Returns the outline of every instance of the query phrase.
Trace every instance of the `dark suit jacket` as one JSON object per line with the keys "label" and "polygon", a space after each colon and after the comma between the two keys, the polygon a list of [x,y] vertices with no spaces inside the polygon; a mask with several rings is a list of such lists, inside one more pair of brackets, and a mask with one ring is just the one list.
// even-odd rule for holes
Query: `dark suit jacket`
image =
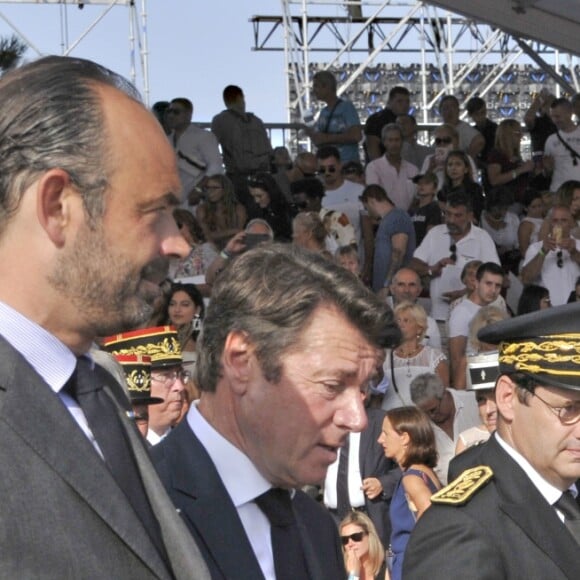
{"label": "dark suit jacket", "polygon": [[386,549],[390,543],[391,527],[389,515],[389,505],[401,473],[395,462],[385,456],[383,448],[378,442],[386,412],[380,409],[367,409],[368,421],[368,426],[361,434],[359,455],[360,467],[362,479],[373,477],[378,478],[383,487],[383,493],[372,501],[365,496],[365,506],[369,516],[375,525],[380,538]]}
{"label": "dark suit jacket", "polygon": [[[127,500],[94,448],[65,407],[60,399],[22,357],[0,336],[0,499],[0,578],[112,579],[170,579],[171,574]],[[207,571],[194,544],[184,545],[179,538],[183,528],[159,482],[134,427],[124,416],[124,421],[154,511],[160,519],[160,525],[176,578],[208,578]],[[119,385],[113,382],[106,388],[122,412],[129,408]]]}
{"label": "dark suit jacket", "polygon": [[[160,443],[152,448],[152,457],[162,481],[200,548],[214,580],[260,580],[263,575],[235,507],[228,494],[210,457],[187,423],[183,421]],[[300,491],[294,497],[294,511],[300,528],[310,576],[314,580],[337,580],[346,576],[335,523],[324,508]]]}
{"label": "dark suit jacket", "polygon": [[476,493],[462,506],[432,505],[418,522],[412,534],[406,551],[403,572],[404,580],[446,580],[453,577],[475,579],[577,580],[580,572],[580,548],[557,515],[555,509],[547,503],[517,463],[491,438],[479,451],[480,464],[491,466],[494,474],[493,479]]}

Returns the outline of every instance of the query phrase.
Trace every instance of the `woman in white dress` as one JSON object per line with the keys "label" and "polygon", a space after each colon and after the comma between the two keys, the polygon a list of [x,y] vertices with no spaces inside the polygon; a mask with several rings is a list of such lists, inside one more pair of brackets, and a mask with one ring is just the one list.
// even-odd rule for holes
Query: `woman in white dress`
{"label": "woman in white dress", "polygon": [[446,357],[441,350],[420,344],[427,329],[427,315],[422,306],[405,301],[396,306],[394,310],[395,319],[401,331],[402,337],[402,342],[397,348],[388,350],[385,362],[383,367],[385,375],[389,382],[389,386],[382,402],[382,408],[386,410],[403,406],[413,406],[410,394],[410,383],[417,375],[425,373],[434,373],[439,376],[444,385],[449,385],[449,369]]}

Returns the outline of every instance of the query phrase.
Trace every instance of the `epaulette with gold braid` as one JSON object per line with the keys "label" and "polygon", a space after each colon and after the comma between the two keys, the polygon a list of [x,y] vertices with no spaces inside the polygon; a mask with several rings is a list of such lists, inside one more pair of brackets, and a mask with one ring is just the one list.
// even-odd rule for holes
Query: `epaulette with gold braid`
{"label": "epaulette with gold braid", "polygon": [[493,471],[487,466],[479,466],[465,470],[458,478],[434,494],[431,498],[431,502],[435,504],[462,505],[468,502],[475,493],[492,479],[493,475]]}

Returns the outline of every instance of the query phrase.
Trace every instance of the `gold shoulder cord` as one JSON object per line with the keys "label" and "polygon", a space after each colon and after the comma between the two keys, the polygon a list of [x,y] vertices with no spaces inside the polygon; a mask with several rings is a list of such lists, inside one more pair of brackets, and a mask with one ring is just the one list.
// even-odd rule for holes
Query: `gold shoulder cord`
{"label": "gold shoulder cord", "polygon": [[465,470],[458,478],[434,494],[431,498],[432,503],[436,504],[459,505],[463,505],[468,502],[473,495],[493,478],[493,471],[487,466],[479,466]]}

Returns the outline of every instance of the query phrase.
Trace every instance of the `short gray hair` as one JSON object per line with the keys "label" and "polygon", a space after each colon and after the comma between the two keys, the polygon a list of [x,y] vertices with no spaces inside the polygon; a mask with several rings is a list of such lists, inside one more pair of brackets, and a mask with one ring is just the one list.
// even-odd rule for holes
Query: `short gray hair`
{"label": "short gray hair", "polygon": [[381,141],[384,141],[385,138],[388,132],[396,132],[400,135],[401,139],[403,139],[403,135],[401,127],[398,124],[394,123],[389,123],[382,128],[381,133]]}
{"label": "short gray hair", "polygon": [[443,396],[446,388],[443,384],[439,376],[433,373],[424,373],[415,377],[410,384],[410,392],[413,403],[418,406],[427,401],[434,399],[441,399]]}
{"label": "short gray hair", "polygon": [[53,168],[59,168],[69,173],[72,184],[79,190],[91,224],[104,212],[103,195],[108,186],[107,138],[102,107],[95,86],[106,85],[119,89],[136,101],[141,101],[138,92],[126,79],[99,65],[87,60],[67,57],[49,56],[11,71],[0,79],[0,193],[0,235],[19,208],[24,191],[44,172]]}
{"label": "short gray hair", "polygon": [[221,360],[226,339],[231,332],[245,332],[256,348],[256,355],[265,378],[276,384],[281,378],[281,356],[300,341],[301,335],[317,308],[324,306],[336,308],[372,344],[378,347],[396,346],[401,335],[394,321],[390,308],[349,272],[320,255],[289,244],[263,244],[235,258],[221,274],[213,287],[211,300],[197,346],[196,383],[202,391],[215,391],[222,372]]}

